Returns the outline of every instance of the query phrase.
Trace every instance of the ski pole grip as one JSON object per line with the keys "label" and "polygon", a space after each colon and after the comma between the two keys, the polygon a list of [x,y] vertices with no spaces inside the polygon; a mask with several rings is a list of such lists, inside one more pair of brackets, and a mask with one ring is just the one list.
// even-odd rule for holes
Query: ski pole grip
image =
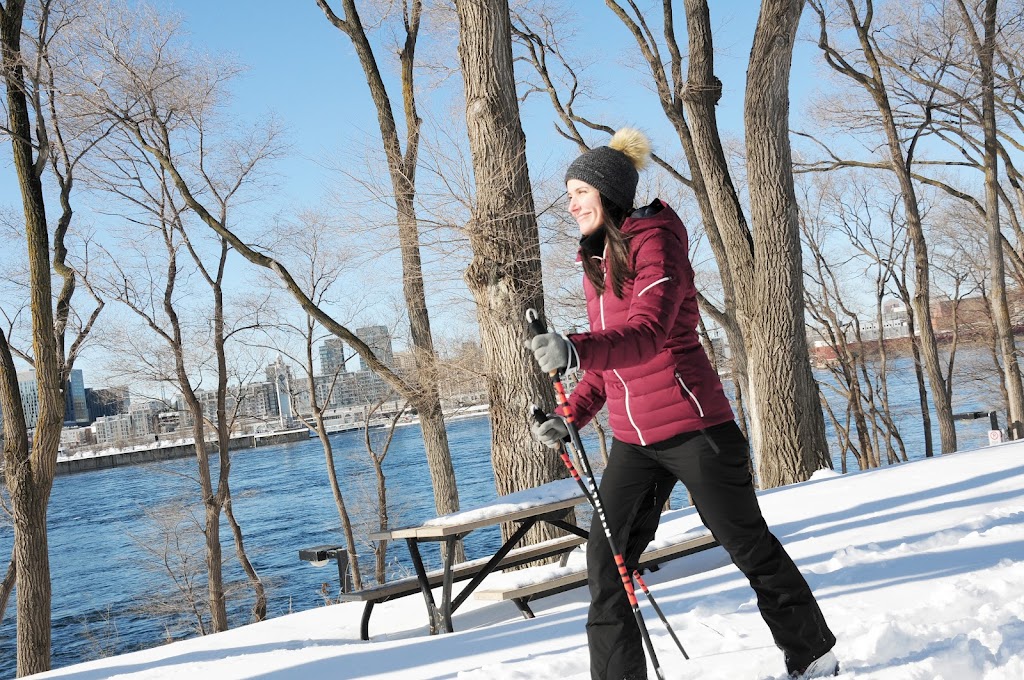
{"label": "ski pole grip", "polygon": [[536,405],[532,405],[531,412],[531,416],[535,422],[539,425],[547,421],[549,417],[541,408]]}
{"label": "ski pole grip", "polygon": [[547,330],[541,321],[539,315],[535,309],[531,308],[526,311],[526,317],[531,333],[536,336],[547,332]]}

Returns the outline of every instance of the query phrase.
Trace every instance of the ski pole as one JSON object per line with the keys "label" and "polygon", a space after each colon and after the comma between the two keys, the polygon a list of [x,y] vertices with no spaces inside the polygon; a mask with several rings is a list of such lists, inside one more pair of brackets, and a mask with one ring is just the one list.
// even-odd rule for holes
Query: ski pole
{"label": "ski pole", "polygon": [[[663,611],[650,591],[638,570],[633,570],[633,577],[638,582],[649,601],[686,660],[690,658]],[[559,455],[573,477],[580,486],[589,502],[593,505],[593,499],[590,490],[582,480],[564,445],[559,447]],[[532,405],[532,417],[539,425],[549,418],[538,406]]]}
{"label": "ski pole", "polygon": [[[556,395],[556,400],[570,437],[570,442],[576,452],[590,491],[588,497],[601,524],[610,548],[633,614],[656,675],[659,680],[665,679],[637,600],[632,580],[621,552],[617,549],[613,534],[607,522],[602,501],[594,479],[594,475],[569,409],[565,388],[559,370],[554,370],[549,373]],[[526,311],[526,319],[530,329],[535,335],[545,333],[546,329],[540,321],[538,313],[532,308]],[[565,453],[563,461],[572,464]]]}
{"label": "ski pole", "polygon": [[651,604],[680,650],[685,659],[689,661],[689,657],[683,646],[654,597],[650,591],[638,570],[634,570],[633,576],[640,586]]}

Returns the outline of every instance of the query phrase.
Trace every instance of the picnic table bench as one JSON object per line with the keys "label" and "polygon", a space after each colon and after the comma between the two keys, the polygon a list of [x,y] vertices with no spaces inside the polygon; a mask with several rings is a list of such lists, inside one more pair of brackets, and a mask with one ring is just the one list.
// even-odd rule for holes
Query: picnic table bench
{"label": "picnic table bench", "polygon": [[[405,540],[416,575],[358,590],[343,588],[339,600],[365,602],[360,629],[361,640],[369,640],[369,623],[374,605],[418,592],[424,595],[431,634],[452,631],[452,614],[491,572],[559,555],[565,555],[586,540],[587,531],[565,520],[568,511],[586,499],[574,480],[564,479],[504,496],[481,506],[431,519],[417,525],[396,528],[369,534],[372,540]],[[518,527],[492,556],[454,564],[456,542],[475,529],[507,523],[518,523]],[[568,531],[569,535],[534,545],[515,547],[537,522],[544,522]],[[427,572],[419,548],[423,542],[441,542],[445,547],[442,569]],[[323,546],[303,551],[308,562],[314,557],[339,559],[339,572],[345,551]],[[453,583],[469,580],[456,596],[451,595]],[[442,587],[441,602],[436,604],[432,590],[436,586]]]}
{"label": "picnic table bench", "polygon": [[[374,605],[422,592],[419,575],[412,576],[361,589],[340,593],[339,601],[361,601],[365,603],[360,623],[360,639],[370,640],[369,625]],[[575,547],[585,542],[584,538],[571,535],[512,550],[492,568],[501,569],[519,566],[534,561],[558,555],[566,556]],[[461,582],[479,576],[491,558],[487,557],[455,564],[452,569],[452,583]],[[431,589],[444,584],[444,569],[439,569],[427,572],[426,577]],[[452,601],[452,612],[464,602],[469,593],[463,592]]]}
{"label": "picnic table bench", "polygon": [[[587,582],[587,567],[584,554],[574,553],[568,564],[538,566],[511,574],[504,574],[494,577],[483,587],[476,590],[473,596],[477,599],[492,601],[512,601],[525,618],[533,618],[534,614],[529,605],[530,601],[567,591],[583,585]],[[682,535],[660,540],[656,538],[640,557],[638,566],[642,569],[657,570],[662,563],[678,558],[715,547],[720,545],[707,530],[698,529]]]}
{"label": "picnic table bench", "polygon": [[[360,601],[365,603],[360,624],[360,639],[369,640],[369,625],[374,605],[421,592],[424,598],[431,634],[453,631],[452,614],[473,594],[480,600],[512,601],[527,619],[534,617],[528,602],[584,585],[587,580],[585,558],[578,548],[587,540],[587,531],[563,519],[569,509],[586,500],[577,483],[568,478],[497,498],[493,503],[428,520],[421,524],[372,533],[373,540],[405,540],[416,574],[412,576],[356,590],[351,588],[347,574],[348,558],[341,546],[321,546],[300,551],[301,558],[316,563],[336,559],[343,586],[339,601]],[[640,557],[640,567],[653,570],[666,561],[717,546],[717,542],[703,526],[676,528],[662,524],[654,540]],[[506,522],[519,523],[518,528],[498,549],[494,555],[454,564],[455,542],[476,529]],[[515,547],[531,527],[541,520],[571,533],[538,544]],[[424,542],[443,542],[446,548],[443,567],[427,572],[418,546]],[[560,555],[564,558],[558,563],[498,574],[493,572]],[[453,583],[469,581],[453,598]],[[440,605],[436,602],[432,590],[438,586],[442,588]]]}

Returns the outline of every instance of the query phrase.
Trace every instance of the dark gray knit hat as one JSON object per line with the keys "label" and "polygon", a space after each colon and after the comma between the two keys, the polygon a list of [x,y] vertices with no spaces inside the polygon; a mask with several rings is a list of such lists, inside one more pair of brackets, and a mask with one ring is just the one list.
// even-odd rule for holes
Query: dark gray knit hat
{"label": "dark gray knit hat", "polygon": [[616,132],[607,146],[600,146],[585,152],[570,164],[565,176],[565,182],[574,179],[585,182],[597,189],[600,193],[625,211],[629,211],[633,206],[639,175],[638,170],[645,165],[650,153],[650,144],[646,137],[639,131],[629,128],[623,128]]}

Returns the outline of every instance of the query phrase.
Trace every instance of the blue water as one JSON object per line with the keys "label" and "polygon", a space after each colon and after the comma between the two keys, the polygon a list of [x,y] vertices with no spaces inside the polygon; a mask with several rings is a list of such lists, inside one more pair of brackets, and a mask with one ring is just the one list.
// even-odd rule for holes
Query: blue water
{"label": "blue water", "polygon": [[[173,517],[172,507],[189,506],[201,522],[194,458],[61,476],[55,480],[49,512],[49,528],[53,600],[53,667],[59,667],[105,654],[120,653],[195,634],[187,617],[150,611],[159,593],[169,593],[173,587],[157,558],[140,546],[160,546],[152,516]],[[321,585],[329,582],[332,595],[337,593],[338,577],[334,564],[318,569],[297,559],[300,547],[344,543],[319,441],[313,440],[234,452],[231,477],[235,514],[244,532],[249,556],[267,586],[269,617],[323,605]],[[384,466],[388,480],[392,526],[417,522],[435,514],[419,427],[411,426],[397,430]],[[496,497],[490,458],[490,423],[485,416],[449,422],[448,431],[462,508],[470,507]],[[374,474],[360,432],[334,434],[335,461],[346,502],[355,521],[375,522]],[[916,404],[916,383],[905,359],[893,376],[892,396],[911,458],[922,457],[923,435]],[[251,601],[226,522],[222,527],[226,580],[241,587],[229,597],[231,626],[248,623]],[[13,598],[0,629],[0,678],[15,674],[15,605]],[[978,379],[953,397],[956,410],[987,410],[996,403],[987,381]],[[471,533],[465,542],[469,558],[491,553],[500,541],[497,527]],[[985,445],[988,420],[957,423],[961,449]],[[392,574],[411,571],[404,545],[392,544],[388,552]],[[0,525],[0,556],[5,567],[12,543],[12,528]],[[367,544],[360,547],[363,573],[373,572],[373,556]],[[440,564],[436,549],[425,552],[428,567]],[[598,460],[596,442],[584,439],[588,451]],[[679,488],[672,503],[685,502]],[[839,456],[828,424],[835,459]],[[202,538],[193,530],[193,541]]]}

